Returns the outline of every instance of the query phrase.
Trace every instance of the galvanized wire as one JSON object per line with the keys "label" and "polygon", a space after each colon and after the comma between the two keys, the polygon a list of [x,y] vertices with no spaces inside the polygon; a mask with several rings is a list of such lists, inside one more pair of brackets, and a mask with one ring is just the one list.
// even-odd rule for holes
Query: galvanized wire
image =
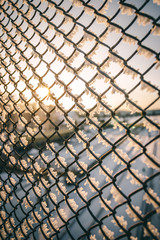
{"label": "galvanized wire", "polygon": [[160,66],[160,39],[160,29],[159,0],[148,0],[143,2],[123,0],[115,1],[45,0],[2,0],[0,7],[0,80],[0,105],[1,109],[0,130],[0,165],[1,169],[0,182],[0,239],[141,239],[160,239],[159,226],[160,200],[158,182],[160,178],[159,143],[159,110],[160,94],[158,77]]}

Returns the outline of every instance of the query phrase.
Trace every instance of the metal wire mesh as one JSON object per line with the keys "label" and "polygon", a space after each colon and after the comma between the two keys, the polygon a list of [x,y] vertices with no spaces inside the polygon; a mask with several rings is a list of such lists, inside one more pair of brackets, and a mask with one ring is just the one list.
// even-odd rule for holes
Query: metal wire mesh
{"label": "metal wire mesh", "polygon": [[160,239],[159,226],[160,201],[159,192],[160,168],[159,135],[159,113],[160,93],[159,89],[160,63],[160,36],[160,0],[135,1],[125,0],[118,1],[70,0],[1,0],[0,11],[0,58],[1,62],[0,75],[0,105],[1,109],[0,130],[0,189],[0,239],[133,239]]}

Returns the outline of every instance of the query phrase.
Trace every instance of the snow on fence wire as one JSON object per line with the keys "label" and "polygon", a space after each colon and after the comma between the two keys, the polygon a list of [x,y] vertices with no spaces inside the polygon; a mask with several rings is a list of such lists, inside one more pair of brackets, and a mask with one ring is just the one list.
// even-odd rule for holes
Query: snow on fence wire
{"label": "snow on fence wire", "polygon": [[160,0],[135,1],[125,0],[110,0],[106,1],[94,0],[1,0],[0,7],[0,147],[0,239],[110,239],[160,239],[159,227],[160,217],[160,192],[159,185],[160,179],[159,120],[160,93],[159,89],[160,63]]}

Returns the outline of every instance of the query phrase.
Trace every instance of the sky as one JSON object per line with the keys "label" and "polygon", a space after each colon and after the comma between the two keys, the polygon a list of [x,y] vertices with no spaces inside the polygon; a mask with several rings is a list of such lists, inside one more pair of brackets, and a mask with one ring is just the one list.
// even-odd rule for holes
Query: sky
{"label": "sky", "polygon": [[[158,18],[160,10],[160,6],[152,2],[152,0],[139,10],[139,15],[130,7],[128,11],[115,0],[111,1],[98,12],[105,16],[99,19],[91,10],[93,6],[98,10],[102,5],[104,1],[99,1],[91,0],[88,5],[90,8],[85,8],[76,4],[70,9],[72,1],[65,0],[59,6],[59,11],[54,6],[54,4],[50,4],[47,11],[48,4],[45,2],[38,7],[39,0],[35,0],[28,13],[28,6],[20,1],[16,4],[17,8],[11,16],[13,23],[9,22],[8,26],[0,30],[1,41],[1,45],[6,47],[13,45],[10,49],[11,55],[2,48],[1,55],[1,59],[6,59],[0,71],[2,78],[2,82],[0,89],[2,93],[6,90],[3,83],[7,84],[7,91],[15,96],[15,98],[19,98],[22,92],[26,99],[32,102],[36,101],[34,95],[46,105],[55,104],[54,98],[58,99],[59,104],[68,109],[74,104],[74,100],[69,93],[78,98],[79,103],[86,109],[91,109],[97,102],[97,96],[100,95],[106,105],[115,110],[119,105],[125,101],[125,93],[129,93],[129,99],[135,103],[141,108],[146,108],[151,105],[149,109],[159,109],[160,101],[157,90],[160,86],[160,68],[156,57],[160,51],[160,34],[155,31],[155,24],[159,26],[160,22]],[[144,2],[135,0],[133,5],[137,8],[140,8]],[[120,110],[131,110],[132,106],[123,104]],[[16,53],[14,57],[16,61],[22,60],[18,64],[14,64],[11,57],[12,53]],[[5,34],[12,28],[11,35],[14,36],[13,41]],[[10,70],[12,74],[12,80],[5,69]],[[14,72],[17,66],[23,71],[23,76],[18,69]],[[55,17],[47,23],[46,19],[50,19],[55,13]],[[125,3],[133,4],[133,1],[126,0]],[[21,23],[21,27],[17,27],[17,33],[14,27]],[[155,89],[144,83],[151,83]],[[152,51],[146,51],[144,47],[148,47]],[[119,13],[114,17],[112,16],[120,9]],[[140,13],[147,14],[145,19]],[[73,22],[71,16],[78,19]],[[120,28],[125,29],[124,34],[121,32]],[[2,24],[3,25],[7,22],[6,17]],[[15,21],[16,14],[20,17]],[[6,12],[11,14],[11,8]],[[2,8],[7,9],[6,3]],[[61,56],[65,58],[66,62],[62,60]],[[4,45],[5,39],[9,40]],[[53,2],[59,4],[59,0]],[[24,19],[22,15],[21,9],[23,11]],[[3,19],[3,12],[0,19]],[[98,38],[93,37],[92,33]],[[133,111],[139,111],[137,108]],[[78,17],[82,12],[82,16]],[[129,25],[133,20],[133,24]],[[33,25],[37,26],[33,29]],[[104,32],[107,27],[106,34]],[[68,89],[68,93],[64,92]],[[128,67],[125,67],[124,62]],[[67,14],[62,11],[63,9]],[[142,76],[144,81],[141,80]]]}

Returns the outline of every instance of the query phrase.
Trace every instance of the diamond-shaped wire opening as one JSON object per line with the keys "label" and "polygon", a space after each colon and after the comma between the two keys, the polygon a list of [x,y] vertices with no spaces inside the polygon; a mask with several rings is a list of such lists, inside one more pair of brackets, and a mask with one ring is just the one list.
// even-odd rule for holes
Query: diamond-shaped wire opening
{"label": "diamond-shaped wire opening", "polygon": [[159,43],[160,28],[159,21],[159,0],[132,3],[127,1],[87,1],[77,0],[49,1],[45,0],[31,1],[27,0],[21,1],[2,0],[0,8],[0,66],[0,165],[1,170],[0,181],[0,239],[93,239],[117,239],[122,238],[137,239],[148,238],[160,239],[158,217],[160,205],[160,194],[158,186],[159,177],[159,113]]}

